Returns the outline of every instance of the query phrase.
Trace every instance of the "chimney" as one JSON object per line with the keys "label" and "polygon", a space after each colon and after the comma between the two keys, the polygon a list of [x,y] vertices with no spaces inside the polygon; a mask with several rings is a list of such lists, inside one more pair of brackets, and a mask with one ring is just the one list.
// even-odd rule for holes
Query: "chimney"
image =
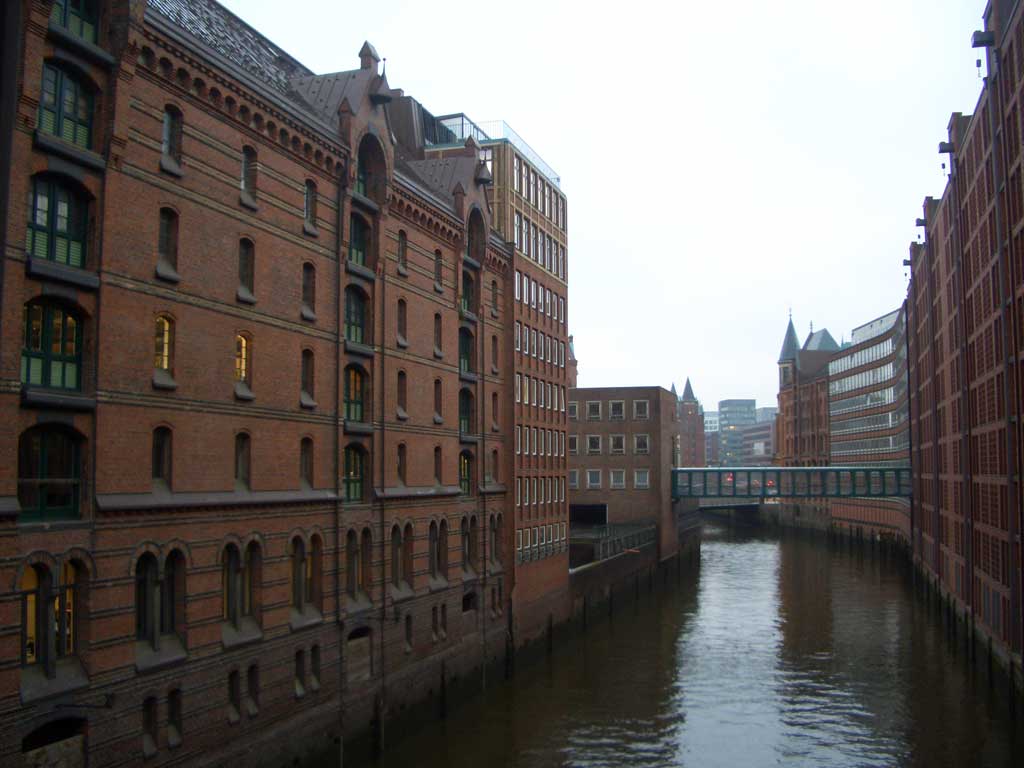
{"label": "chimney", "polygon": [[360,62],[360,69],[366,70],[371,68],[374,74],[379,74],[378,69],[380,58],[375,49],[368,41],[365,41],[359,52]]}

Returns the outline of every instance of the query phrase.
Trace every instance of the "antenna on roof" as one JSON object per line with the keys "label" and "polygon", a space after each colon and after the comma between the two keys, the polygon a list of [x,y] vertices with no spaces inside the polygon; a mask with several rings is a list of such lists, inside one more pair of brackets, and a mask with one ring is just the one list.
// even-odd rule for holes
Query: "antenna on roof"
{"label": "antenna on roof", "polygon": [[945,177],[947,176],[946,169],[946,164],[944,161],[942,164],[941,162],[941,167],[944,178]]}
{"label": "antenna on roof", "polygon": [[386,77],[386,61],[387,61],[386,57],[382,57],[382,71],[381,75],[382,77]]}
{"label": "antenna on roof", "polygon": [[982,61],[979,57],[979,59],[976,59],[976,63],[977,73],[978,79],[981,79],[982,75],[981,74],[981,67]]}

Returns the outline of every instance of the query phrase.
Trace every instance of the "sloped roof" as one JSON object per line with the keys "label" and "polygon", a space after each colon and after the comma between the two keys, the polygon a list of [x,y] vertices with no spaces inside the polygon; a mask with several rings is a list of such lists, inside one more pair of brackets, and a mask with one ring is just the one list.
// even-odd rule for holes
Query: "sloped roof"
{"label": "sloped roof", "polygon": [[322,75],[309,75],[292,78],[291,83],[293,90],[322,115],[331,118],[336,117],[341,104],[346,98],[352,110],[356,111],[368,93],[376,93],[380,91],[390,91],[385,78],[379,75],[372,69],[355,69]]}
{"label": "sloped roof", "polygon": [[452,191],[458,182],[462,181],[464,188],[469,188],[473,183],[478,161],[477,157],[455,156],[433,157],[422,160],[409,160],[405,163],[433,190],[440,195],[447,201],[453,198]]}
{"label": "sloped roof", "polygon": [[796,360],[799,349],[799,344],[793,324],[792,319],[790,318],[785,335],[778,361],[779,363],[790,360]]}
{"label": "sloped roof", "polygon": [[802,348],[802,351],[826,351],[833,352],[839,350],[839,346],[827,329],[821,329],[809,334]]}
{"label": "sloped roof", "polygon": [[683,401],[696,402],[697,400],[694,394],[691,384],[690,379],[687,377],[682,398]]}
{"label": "sloped roof", "polygon": [[803,377],[813,377],[823,372],[827,373],[828,365],[834,354],[834,350],[803,350],[799,352],[797,363],[797,367]]}

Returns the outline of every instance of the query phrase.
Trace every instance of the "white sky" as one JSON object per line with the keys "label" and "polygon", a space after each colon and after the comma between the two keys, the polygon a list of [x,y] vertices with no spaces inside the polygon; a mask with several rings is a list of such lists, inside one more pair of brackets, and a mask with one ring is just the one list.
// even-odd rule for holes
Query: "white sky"
{"label": "white sky", "polygon": [[469,4],[396,0],[386,3],[327,0],[220,0],[277,44],[319,74],[357,67],[361,43],[368,39],[386,59],[388,80],[438,114],[462,111],[478,122],[503,118],[560,174],[569,205],[569,317],[583,386],[676,384],[681,393],[686,376],[709,411],[723,398],[756,397],[759,406],[776,404],[777,361],[790,307],[802,342],[812,322],[840,339],[854,327],[896,308],[905,296],[905,259],[925,195],[940,195],[944,183],[937,146],[953,111],[971,112],[981,91],[969,34],[980,27],[984,0],[756,0],[605,3],[522,0]]}

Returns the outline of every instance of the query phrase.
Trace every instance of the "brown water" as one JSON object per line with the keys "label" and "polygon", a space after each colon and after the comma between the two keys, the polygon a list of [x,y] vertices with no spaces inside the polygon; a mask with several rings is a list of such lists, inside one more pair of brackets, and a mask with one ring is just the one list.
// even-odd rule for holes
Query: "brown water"
{"label": "brown water", "polygon": [[[592,620],[588,631],[562,643],[544,661],[519,666],[512,682],[490,682],[486,697],[469,698],[442,721],[432,717],[400,737],[391,730],[387,751],[372,765],[382,768],[421,766],[449,768],[579,766],[929,766],[1024,766],[1024,720],[1012,714],[1002,679],[990,680],[980,647],[976,664],[967,662],[963,633],[953,639],[939,614],[914,597],[909,574],[899,557],[877,558],[796,536],[777,537],[706,527],[700,569],[684,576],[681,585],[616,601],[613,619]],[[350,758],[346,767],[366,764]]]}

